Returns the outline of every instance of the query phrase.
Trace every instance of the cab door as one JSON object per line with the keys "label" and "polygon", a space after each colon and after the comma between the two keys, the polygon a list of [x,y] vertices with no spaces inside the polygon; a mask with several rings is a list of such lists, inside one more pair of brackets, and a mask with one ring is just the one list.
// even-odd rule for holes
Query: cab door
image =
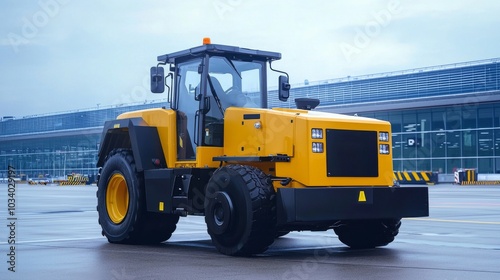
{"label": "cab door", "polygon": [[199,68],[202,63],[202,58],[191,60],[190,61],[179,63],[176,70],[176,92],[173,106],[176,110],[177,114],[177,161],[192,161],[196,160],[196,151],[197,141],[195,141],[196,133],[196,123],[197,115],[200,105],[200,88],[201,74]]}

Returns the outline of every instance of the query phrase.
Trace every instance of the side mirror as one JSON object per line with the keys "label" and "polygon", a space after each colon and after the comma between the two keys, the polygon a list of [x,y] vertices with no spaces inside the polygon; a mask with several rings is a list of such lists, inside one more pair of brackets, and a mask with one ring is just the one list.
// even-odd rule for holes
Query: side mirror
{"label": "side mirror", "polygon": [[156,66],[158,67],[151,67],[150,73],[151,83],[151,92],[154,93],[163,93],[165,89],[164,74],[164,67],[160,67]]}
{"label": "side mirror", "polygon": [[279,89],[278,88],[279,100],[281,101],[287,101],[289,97],[289,92],[291,87],[289,83],[288,78],[287,76],[282,75],[280,76],[279,77],[279,83],[278,81]]}

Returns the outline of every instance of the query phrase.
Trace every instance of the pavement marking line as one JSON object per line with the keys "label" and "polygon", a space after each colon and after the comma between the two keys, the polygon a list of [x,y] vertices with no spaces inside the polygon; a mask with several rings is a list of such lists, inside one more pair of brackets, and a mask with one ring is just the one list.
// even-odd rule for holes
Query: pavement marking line
{"label": "pavement marking line", "polygon": [[491,209],[491,207],[490,207],[486,205],[482,206],[431,206],[428,208],[432,208],[449,209],[483,209]]}
{"label": "pavement marking line", "polygon": [[464,202],[456,203],[443,202],[439,203],[432,203],[435,204],[430,207],[446,206],[462,206],[466,205],[473,206],[500,206],[500,203],[490,203],[472,202]]}
{"label": "pavement marking line", "polygon": [[457,223],[461,223],[480,224],[485,224],[500,225],[500,222],[494,222],[482,221],[462,220],[452,220],[444,219],[424,218],[404,218],[407,220],[427,221],[442,222]]}
{"label": "pavement marking line", "polygon": [[[88,237],[84,238],[77,238],[59,239],[55,239],[41,240],[37,240],[19,241],[19,243],[16,239],[16,244],[23,244],[38,243],[57,242],[70,241],[89,240],[101,239],[106,240],[102,237]],[[0,245],[4,245],[8,243],[6,242],[0,242]]]}

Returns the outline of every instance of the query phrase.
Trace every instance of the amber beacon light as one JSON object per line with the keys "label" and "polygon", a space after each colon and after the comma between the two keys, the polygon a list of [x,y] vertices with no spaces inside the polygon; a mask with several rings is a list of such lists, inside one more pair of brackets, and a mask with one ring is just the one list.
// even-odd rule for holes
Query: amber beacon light
{"label": "amber beacon light", "polygon": [[209,37],[205,37],[204,39],[203,37],[203,45],[211,44],[211,39]]}

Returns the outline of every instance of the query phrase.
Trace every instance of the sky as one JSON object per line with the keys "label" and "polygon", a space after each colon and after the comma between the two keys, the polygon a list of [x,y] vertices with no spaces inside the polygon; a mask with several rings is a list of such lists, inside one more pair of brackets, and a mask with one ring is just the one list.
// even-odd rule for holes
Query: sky
{"label": "sky", "polygon": [[203,37],[211,37],[212,43],[223,44],[282,53],[282,60],[273,63],[273,67],[289,72],[291,85],[323,80],[387,72],[500,57],[500,37],[498,30],[500,23],[500,1],[486,0],[430,0],[410,1],[398,0],[308,1],[300,0],[276,1],[254,0],[178,0],[110,1],[44,0],[33,1],[0,0],[0,116],[20,117],[157,100],[167,96],[150,93],[148,69],[155,64],[157,56],[201,45]]}

